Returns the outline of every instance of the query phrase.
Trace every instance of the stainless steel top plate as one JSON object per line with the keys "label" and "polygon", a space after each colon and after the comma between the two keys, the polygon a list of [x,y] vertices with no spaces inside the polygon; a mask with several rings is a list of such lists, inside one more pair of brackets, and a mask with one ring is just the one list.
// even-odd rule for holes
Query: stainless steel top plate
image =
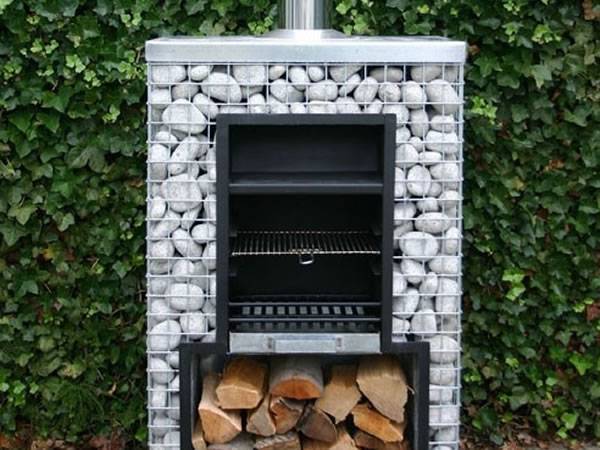
{"label": "stainless steel top plate", "polygon": [[464,63],[466,58],[466,43],[439,37],[351,37],[329,30],[280,30],[261,37],[245,36],[213,37],[174,37],[154,39],[146,42],[146,60],[151,63],[249,63],[253,62],[268,63],[294,63],[379,63]]}

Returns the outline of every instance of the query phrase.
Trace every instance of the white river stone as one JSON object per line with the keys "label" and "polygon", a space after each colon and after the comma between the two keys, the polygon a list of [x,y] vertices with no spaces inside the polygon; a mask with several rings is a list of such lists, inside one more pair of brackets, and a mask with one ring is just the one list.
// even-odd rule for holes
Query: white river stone
{"label": "white river stone", "polygon": [[406,192],[405,175],[404,171],[400,168],[396,167],[395,170],[395,177],[394,194],[395,198],[400,198],[405,196]]}
{"label": "white river stone", "polygon": [[170,240],[160,240],[158,241],[151,241],[148,246],[148,257],[158,259],[163,258],[169,258],[173,256],[175,248]]}
{"label": "white river stone", "polygon": [[456,227],[450,227],[445,233],[443,237],[442,244],[442,252],[447,255],[457,255],[460,245],[461,231]]}
{"label": "white river stone", "polygon": [[[170,366],[174,368],[179,368],[179,353],[177,352],[172,352],[167,355],[167,361]],[[175,388],[175,380],[177,380],[177,390],[179,387],[179,377],[177,376],[170,385],[174,388]]]}
{"label": "white river stone", "polygon": [[435,237],[427,233],[416,231],[407,233],[400,238],[400,247],[404,255],[409,257],[418,261],[427,261],[434,257],[438,253],[439,245]]}
{"label": "white river stone", "polygon": [[410,118],[409,116],[410,124],[410,129],[413,135],[413,136],[421,138],[425,136],[429,128],[429,123],[428,125],[429,118],[426,111],[422,109],[412,109],[410,112]]}
{"label": "white river stone", "polygon": [[323,80],[325,77],[325,71],[323,67],[322,66],[318,66],[312,65],[313,66],[308,66],[307,73],[311,81],[316,82]]}
{"label": "white river stone", "polygon": [[350,65],[332,66],[328,69],[331,77],[335,82],[340,83],[346,81],[349,77],[363,68],[363,65],[352,65],[348,64]]}
{"label": "white river stone", "polygon": [[203,260],[203,264],[205,265],[208,270],[216,270],[216,242],[210,242],[204,247],[204,251],[202,255]]}
{"label": "white river stone", "polygon": [[163,111],[162,118],[163,122],[173,130],[183,133],[196,134],[200,133],[206,129],[207,123],[207,119],[195,105],[187,100],[179,99],[176,100]]}
{"label": "white river stone", "polygon": [[377,80],[371,77],[367,77],[357,86],[353,93],[355,100],[360,103],[368,103],[374,100],[377,94],[378,90],[378,85]]}
{"label": "white river stone", "polygon": [[255,114],[263,114],[267,112],[267,109],[265,97],[260,93],[252,95],[248,98],[248,108],[250,113]]}
{"label": "white river stone", "polygon": [[418,108],[422,109],[424,105],[427,101],[427,96],[425,92],[419,84],[414,81],[408,81],[403,83],[401,89],[402,95],[402,99],[407,108],[414,109]]}
{"label": "white river stone", "polygon": [[196,207],[200,205],[202,200],[202,192],[198,184],[197,180],[185,173],[168,178],[163,182],[161,192],[163,197],[168,202],[171,209],[176,212],[183,212]]}
{"label": "white river stone", "polygon": [[421,295],[426,296],[432,296],[437,293],[439,283],[437,274],[433,272],[428,272],[424,277],[419,287],[419,291]]}
{"label": "white river stone", "polygon": [[430,358],[433,363],[453,363],[457,361],[459,357],[459,346],[456,340],[447,336],[439,335],[433,337],[429,340],[431,349]]}
{"label": "white river stone", "polygon": [[[419,302],[419,298],[418,291],[412,288],[408,288],[405,293],[395,294],[392,300],[392,311],[394,316],[400,318],[405,319],[409,319],[415,312]],[[412,329],[412,323],[411,326]]]}
{"label": "white river stone", "polygon": [[173,99],[181,99],[192,100],[194,96],[198,93],[199,89],[198,84],[190,83],[181,83],[173,86],[172,91],[172,95]]}
{"label": "white river stone", "polygon": [[403,319],[399,317],[392,317],[392,333],[395,334],[405,334],[409,332],[410,330],[410,321]]}
{"label": "white river stone", "polygon": [[149,314],[151,319],[153,319],[154,323],[158,323],[171,318],[175,318],[176,312],[171,308],[169,306],[165,300],[158,298],[152,297],[149,303]]}
{"label": "white river stone", "polygon": [[458,275],[460,270],[460,258],[456,256],[440,256],[442,257],[437,257],[429,261],[429,266],[430,270],[439,274],[444,275]]}
{"label": "white river stone", "polygon": [[188,334],[192,338],[196,338],[200,337],[205,334],[208,330],[208,326],[205,314],[201,312],[194,313],[188,313],[184,314],[180,317],[180,321],[181,327],[184,333]]}
{"label": "white river stone", "polygon": [[204,244],[210,241],[214,241],[216,238],[216,225],[209,223],[200,223],[195,226],[192,230],[192,237],[196,242]]}
{"label": "white river stone", "polygon": [[394,245],[394,249],[399,250],[400,248],[400,243],[399,239],[404,235],[409,232],[414,230],[414,227],[412,221],[407,221],[399,226],[395,226],[393,234]]}
{"label": "white river stone", "polygon": [[341,97],[336,99],[335,103],[337,108],[337,112],[342,114],[346,113],[361,113],[361,108],[352,97]]}
{"label": "white river stone", "polygon": [[403,259],[400,264],[401,270],[405,278],[409,283],[414,284],[418,284],[422,281],[425,274],[425,268],[423,263],[409,259]]}
{"label": "white river stone", "polygon": [[261,85],[267,83],[267,71],[266,66],[262,65],[233,65],[232,70],[232,74],[235,79],[242,85],[251,86]]}
{"label": "white river stone", "polygon": [[399,86],[395,83],[385,82],[387,83],[380,84],[378,90],[378,96],[382,101],[387,102],[399,102],[401,98],[401,90]]}
{"label": "white river stone", "polygon": [[437,427],[458,424],[460,416],[459,410],[459,406],[449,405],[442,405],[440,406],[436,405],[432,405],[429,409],[429,418],[430,426]]}
{"label": "white river stone", "polygon": [[399,127],[406,124],[409,119],[409,111],[407,107],[403,105],[399,104],[385,104],[382,110],[382,114],[396,114],[397,127]]}
{"label": "white river stone", "polygon": [[148,218],[152,220],[156,220],[161,218],[165,215],[167,208],[166,201],[160,196],[156,196],[148,201]]}
{"label": "white river stone", "polygon": [[198,286],[194,284],[180,283],[173,283],[166,290],[167,302],[171,308],[180,311],[186,311],[191,312],[200,310],[205,303],[204,291]]}
{"label": "white river stone", "polygon": [[353,90],[362,82],[362,78],[357,72],[347,79],[339,88],[339,96],[344,97],[350,95]]}
{"label": "white river stone", "polygon": [[438,293],[435,299],[435,308],[438,313],[455,313],[459,311],[460,295],[460,289],[458,283],[453,279],[441,277],[439,281]]}
{"label": "white river stone", "polygon": [[312,101],[308,103],[307,111],[308,113],[317,114],[323,113],[328,114],[333,114],[337,113],[337,106],[334,102],[324,101]]}
{"label": "white river stone", "polygon": [[179,228],[173,232],[172,239],[174,245],[176,249],[182,256],[190,258],[198,258],[202,255],[203,247],[195,242],[192,238],[189,232],[181,228]]}
{"label": "white river stone", "polygon": [[393,271],[393,295],[398,296],[402,294],[406,290],[407,286],[406,281],[400,269],[398,264],[394,264]]}
{"label": "white river stone", "polygon": [[439,197],[439,202],[442,209],[443,210],[455,208],[459,205],[461,198],[460,192],[453,190],[445,190]]}
{"label": "white river stone", "polygon": [[151,419],[152,431],[152,435],[158,437],[162,437],[166,435],[170,431],[174,428],[178,426],[178,421],[168,417],[160,415],[156,415]]}
{"label": "white river stone", "polygon": [[277,79],[281,77],[285,74],[287,68],[283,65],[273,65],[269,67],[268,75],[269,79],[269,80],[273,80]]}
{"label": "white river stone", "polygon": [[419,161],[422,165],[426,166],[439,163],[443,160],[443,158],[442,154],[437,152],[431,151],[425,151],[419,154]]}
{"label": "white river stone", "polygon": [[219,108],[215,102],[211,98],[204,94],[200,93],[195,95],[193,99],[194,104],[202,113],[205,116],[210,120],[214,120],[219,113]]}
{"label": "white river stone", "polygon": [[444,80],[437,79],[432,81],[426,85],[425,90],[427,95],[428,101],[432,103],[432,107],[437,111],[443,114],[452,114],[458,111],[460,104],[460,100],[456,92],[450,83]]}
{"label": "white river stone", "polygon": [[436,385],[454,385],[456,381],[457,370],[452,364],[444,363],[442,364],[432,364],[430,367],[430,383]]}
{"label": "white river stone", "polygon": [[415,229],[419,231],[423,231],[432,234],[439,234],[451,227],[452,222],[451,219],[444,214],[439,212],[427,212],[422,214],[415,219]]}
{"label": "white river stone", "polygon": [[162,109],[172,102],[171,91],[167,88],[164,89],[160,88],[154,88],[150,93],[149,98],[149,102],[153,108],[158,108]]}
{"label": "white river stone", "polygon": [[288,72],[288,76],[289,80],[296,89],[303,92],[310,83],[310,80],[306,71],[304,67],[298,66],[292,66]]}
{"label": "white river stone", "polygon": [[215,99],[225,102],[232,103],[237,103],[241,101],[242,95],[240,87],[236,80],[232,77],[224,73],[217,72],[213,72],[202,82],[201,89],[204,94]]}
{"label": "white river stone", "polygon": [[281,102],[275,98],[274,97],[270,97],[267,102],[268,106],[268,110],[273,114],[285,114],[289,113],[289,106],[285,103]]}
{"label": "white river stone", "polygon": [[416,206],[411,202],[397,202],[394,207],[394,221],[396,225],[400,225],[408,221],[412,222],[412,218],[416,215]]}
{"label": "white river stone", "polygon": [[433,130],[445,133],[456,133],[456,125],[454,117],[449,115],[443,115],[437,114],[432,117],[430,121],[430,126]]}
{"label": "white river stone", "polygon": [[291,103],[289,106],[290,112],[294,114],[306,114],[307,110],[306,106],[302,103]]}
{"label": "white river stone", "polygon": [[375,99],[374,101],[369,104],[364,106],[362,111],[366,114],[380,114],[383,108],[383,102],[379,99]]}
{"label": "white river stone", "polygon": [[153,82],[159,85],[163,86],[181,82],[187,78],[187,74],[185,66],[175,65],[152,65],[151,68],[151,78]]}
{"label": "white river stone", "polygon": [[[181,340],[181,328],[178,322],[174,320],[167,320],[157,324],[152,328],[150,330],[148,334],[148,349],[152,351],[168,351],[177,348]],[[163,361],[165,366],[168,367],[167,363]]]}
{"label": "white river stone", "polygon": [[149,175],[152,180],[164,180],[167,175],[167,162],[169,161],[170,153],[169,149],[165,146],[161,144],[152,144],[150,147],[148,156],[149,168]]}
{"label": "white river stone", "polygon": [[394,82],[396,83],[402,81],[403,77],[403,72],[401,68],[391,66],[386,68],[382,67],[377,67],[373,69],[369,72],[369,76],[373,77],[375,79],[380,83],[385,82]]}
{"label": "white river stone", "polygon": [[149,408],[153,409],[156,408],[162,408],[166,407],[167,403],[167,384],[156,384],[152,387],[152,391],[149,392]]}
{"label": "white river stone", "polygon": [[336,84],[331,80],[324,80],[319,82],[312,84],[306,89],[306,99],[310,101],[316,100],[319,101],[331,101],[336,99],[338,95],[338,89]]}
{"label": "white river stone", "polygon": [[421,152],[425,150],[425,147],[423,142],[422,139],[416,136],[413,136],[408,139],[408,143],[412,145],[413,145],[418,152]]}
{"label": "white river stone", "polygon": [[396,143],[397,145],[403,143],[409,143],[411,136],[410,130],[405,126],[401,126],[396,129]]}
{"label": "white river stone", "polygon": [[407,188],[409,193],[415,196],[419,197],[423,197],[428,193],[431,183],[431,176],[429,171],[424,167],[420,165],[416,165],[413,167],[411,167],[407,174]]}
{"label": "white river stone", "polygon": [[454,163],[443,162],[438,164],[432,165],[430,168],[430,172],[433,179],[438,180],[443,183],[448,188],[452,187],[454,189],[455,185],[457,187],[458,183],[460,180],[460,170],[458,164]]}
{"label": "white river stone", "polygon": [[418,210],[422,212],[433,212],[438,210],[438,202],[436,198],[429,197],[425,197],[425,198],[418,200],[416,204]]}
{"label": "white river stone", "polygon": [[161,385],[165,385],[169,383],[174,377],[175,373],[163,358],[151,357],[148,362],[148,369],[150,373],[150,376],[153,382]]}
{"label": "white river stone", "polygon": [[434,311],[430,310],[423,310],[415,313],[411,320],[411,329],[412,333],[416,334],[422,337],[430,337],[434,335],[437,331],[437,327],[436,318]]}
{"label": "white river stone", "polygon": [[442,69],[439,65],[426,64],[424,65],[412,66],[410,70],[411,79],[419,83],[428,82],[435,79],[441,75]]}
{"label": "white river stone", "polygon": [[282,79],[277,79],[271,83],[270,88],[270,92],[271,96],[283,103],[298,102],[302,101],[304,98],[304,94],[300,90],[296,89],[293,85]]}
{"label": "white river stone", "polygon": [[161,221],[150,227],[149,238],[163,238],[168,236],[176,229],[180,226],[181,216],[173,211],[167,210]]}
{"label": "white river stone", "polygon": [[[173,152],[169,161],[168,169],[170,176],[178,175],[186,171],[190,167],[196,166],[199,170],[199,165],[190,161],[196,160],[202,154],[206,152],[208,148],[208,144],[203,144],[200,139],[193,136],[190,136],[183,139],[181,142]],[[208,142],[207,136],[200,135],[200,136],[204,142]]]}
{"label": "white river stone", "polygon": [[429,385],[429,397],[430,403],[437,404],[447,404],[452,403],[453,399],[453,392],[452,388],[445,387],[441,385]]}
{"label": "white river stone", "polygon": [[202,81],[208,76],[212,69],[212,66],[208,65],[195,65],[197,66],[193,66],[190,70],[190,76],[191,80],[196,81]]}
{"label": "white river stone", "polygon": [[238,105],[224,105],[220,107],[220,114],[246,114],[247,110],[246,106]]}
{"label": "white river stone", "polygon": [[415,148],[410,144],[400,144],[396,149],[395,160],[396,166],[402,168],[407,169],[412,167],[419,162],[419,154]]}
{"label": "white river stone", "polygon": [[449,154],[453,154],[458,153],[460,146],[459,139],[456,133],[453,132],[449,133],[444,133],[430,129],[425,136],[425,145],[428,150]]}

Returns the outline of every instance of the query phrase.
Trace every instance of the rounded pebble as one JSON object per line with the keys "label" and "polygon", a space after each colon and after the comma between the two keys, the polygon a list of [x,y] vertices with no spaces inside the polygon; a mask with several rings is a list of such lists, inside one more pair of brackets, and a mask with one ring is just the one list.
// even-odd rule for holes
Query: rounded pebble
{"label": "rounded pebble", "polygon": [[433,258],[438,253],[439,247],[438,241],[430,234],[418,231],[417,231],[407,233],[400,238],[400,247],[404,255],[409,257],[418,261],[427,261]]}
{"label": "rounded pebble", "polygon": [[415,196],[419,197],[423,197],[428,193],[431,183],[431,176],[429,171],[424,167],[420,165],[416,165],[410,168],[407,175],[407,189],[409,193]]}
{"label": "rounded pebble", "polygon": [[224,102],[233,103],[237,103],[241,101],[242,97],[240,86],[234,78],[224,73],[214,72],[209,74],[205,80],[201,84],[202,93],[210,97]]}
{"label": "rounded pebble", "polygon": [[197,311],[201,309],[205,303],[204,291],[198,286],[194,284],[178,283],[174,283],[169,286],[166,291],[167,301],[171,308],[180,311]]}
{"label": "rounded pebble", "polygon": [[[150,330],[148,334],[148,349],[152,351],[168,351],[177,348],[181,339],[181,328],[178,322],[174,320],[166,320],[159,323],[152,328]],[[166,367],[166,362],[163,361]]]}

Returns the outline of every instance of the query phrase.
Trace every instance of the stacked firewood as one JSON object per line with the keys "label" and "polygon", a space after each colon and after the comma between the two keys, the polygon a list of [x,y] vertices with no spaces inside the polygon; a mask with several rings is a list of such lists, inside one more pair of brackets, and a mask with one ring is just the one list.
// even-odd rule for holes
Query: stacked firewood
{"label": "stacked firewood", "polygon": [[[222,375],[210,372],[204,376],[201,400],[198,406],[199,419],[194,431],[193,445],[196,450],[342,450],[363,449],[386,450],[410,450],[409,443],[404,439],[405,421],[404,409],[409,394],[405,375],[397,358],[390,356],[371,356],[360,358],[357,364],[332,365],[324,370],[318,358],[297,356],[293,357],[272,357],[269,365],[258,359],[238,357],[228,361]],[[324,383],[324,371],[327,375]]]}

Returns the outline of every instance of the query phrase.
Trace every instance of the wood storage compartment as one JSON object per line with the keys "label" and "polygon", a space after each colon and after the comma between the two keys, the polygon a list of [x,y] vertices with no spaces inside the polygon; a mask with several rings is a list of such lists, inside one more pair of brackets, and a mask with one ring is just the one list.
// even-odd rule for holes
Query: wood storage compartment
{"label": "wood storage compartment", "polygon": [[427,342],[393,344],[389,352],[382,355],[301,354],[297,355],[227,355],[225,345],[220,343],[182,344],[180,348],[181,373],[180,378],[181,450],[205,450],[209,448],[227,450],[267,449],[272,450],[333,450],[372,449],[425,450],[428,442],[429,400],[429,346]]}

